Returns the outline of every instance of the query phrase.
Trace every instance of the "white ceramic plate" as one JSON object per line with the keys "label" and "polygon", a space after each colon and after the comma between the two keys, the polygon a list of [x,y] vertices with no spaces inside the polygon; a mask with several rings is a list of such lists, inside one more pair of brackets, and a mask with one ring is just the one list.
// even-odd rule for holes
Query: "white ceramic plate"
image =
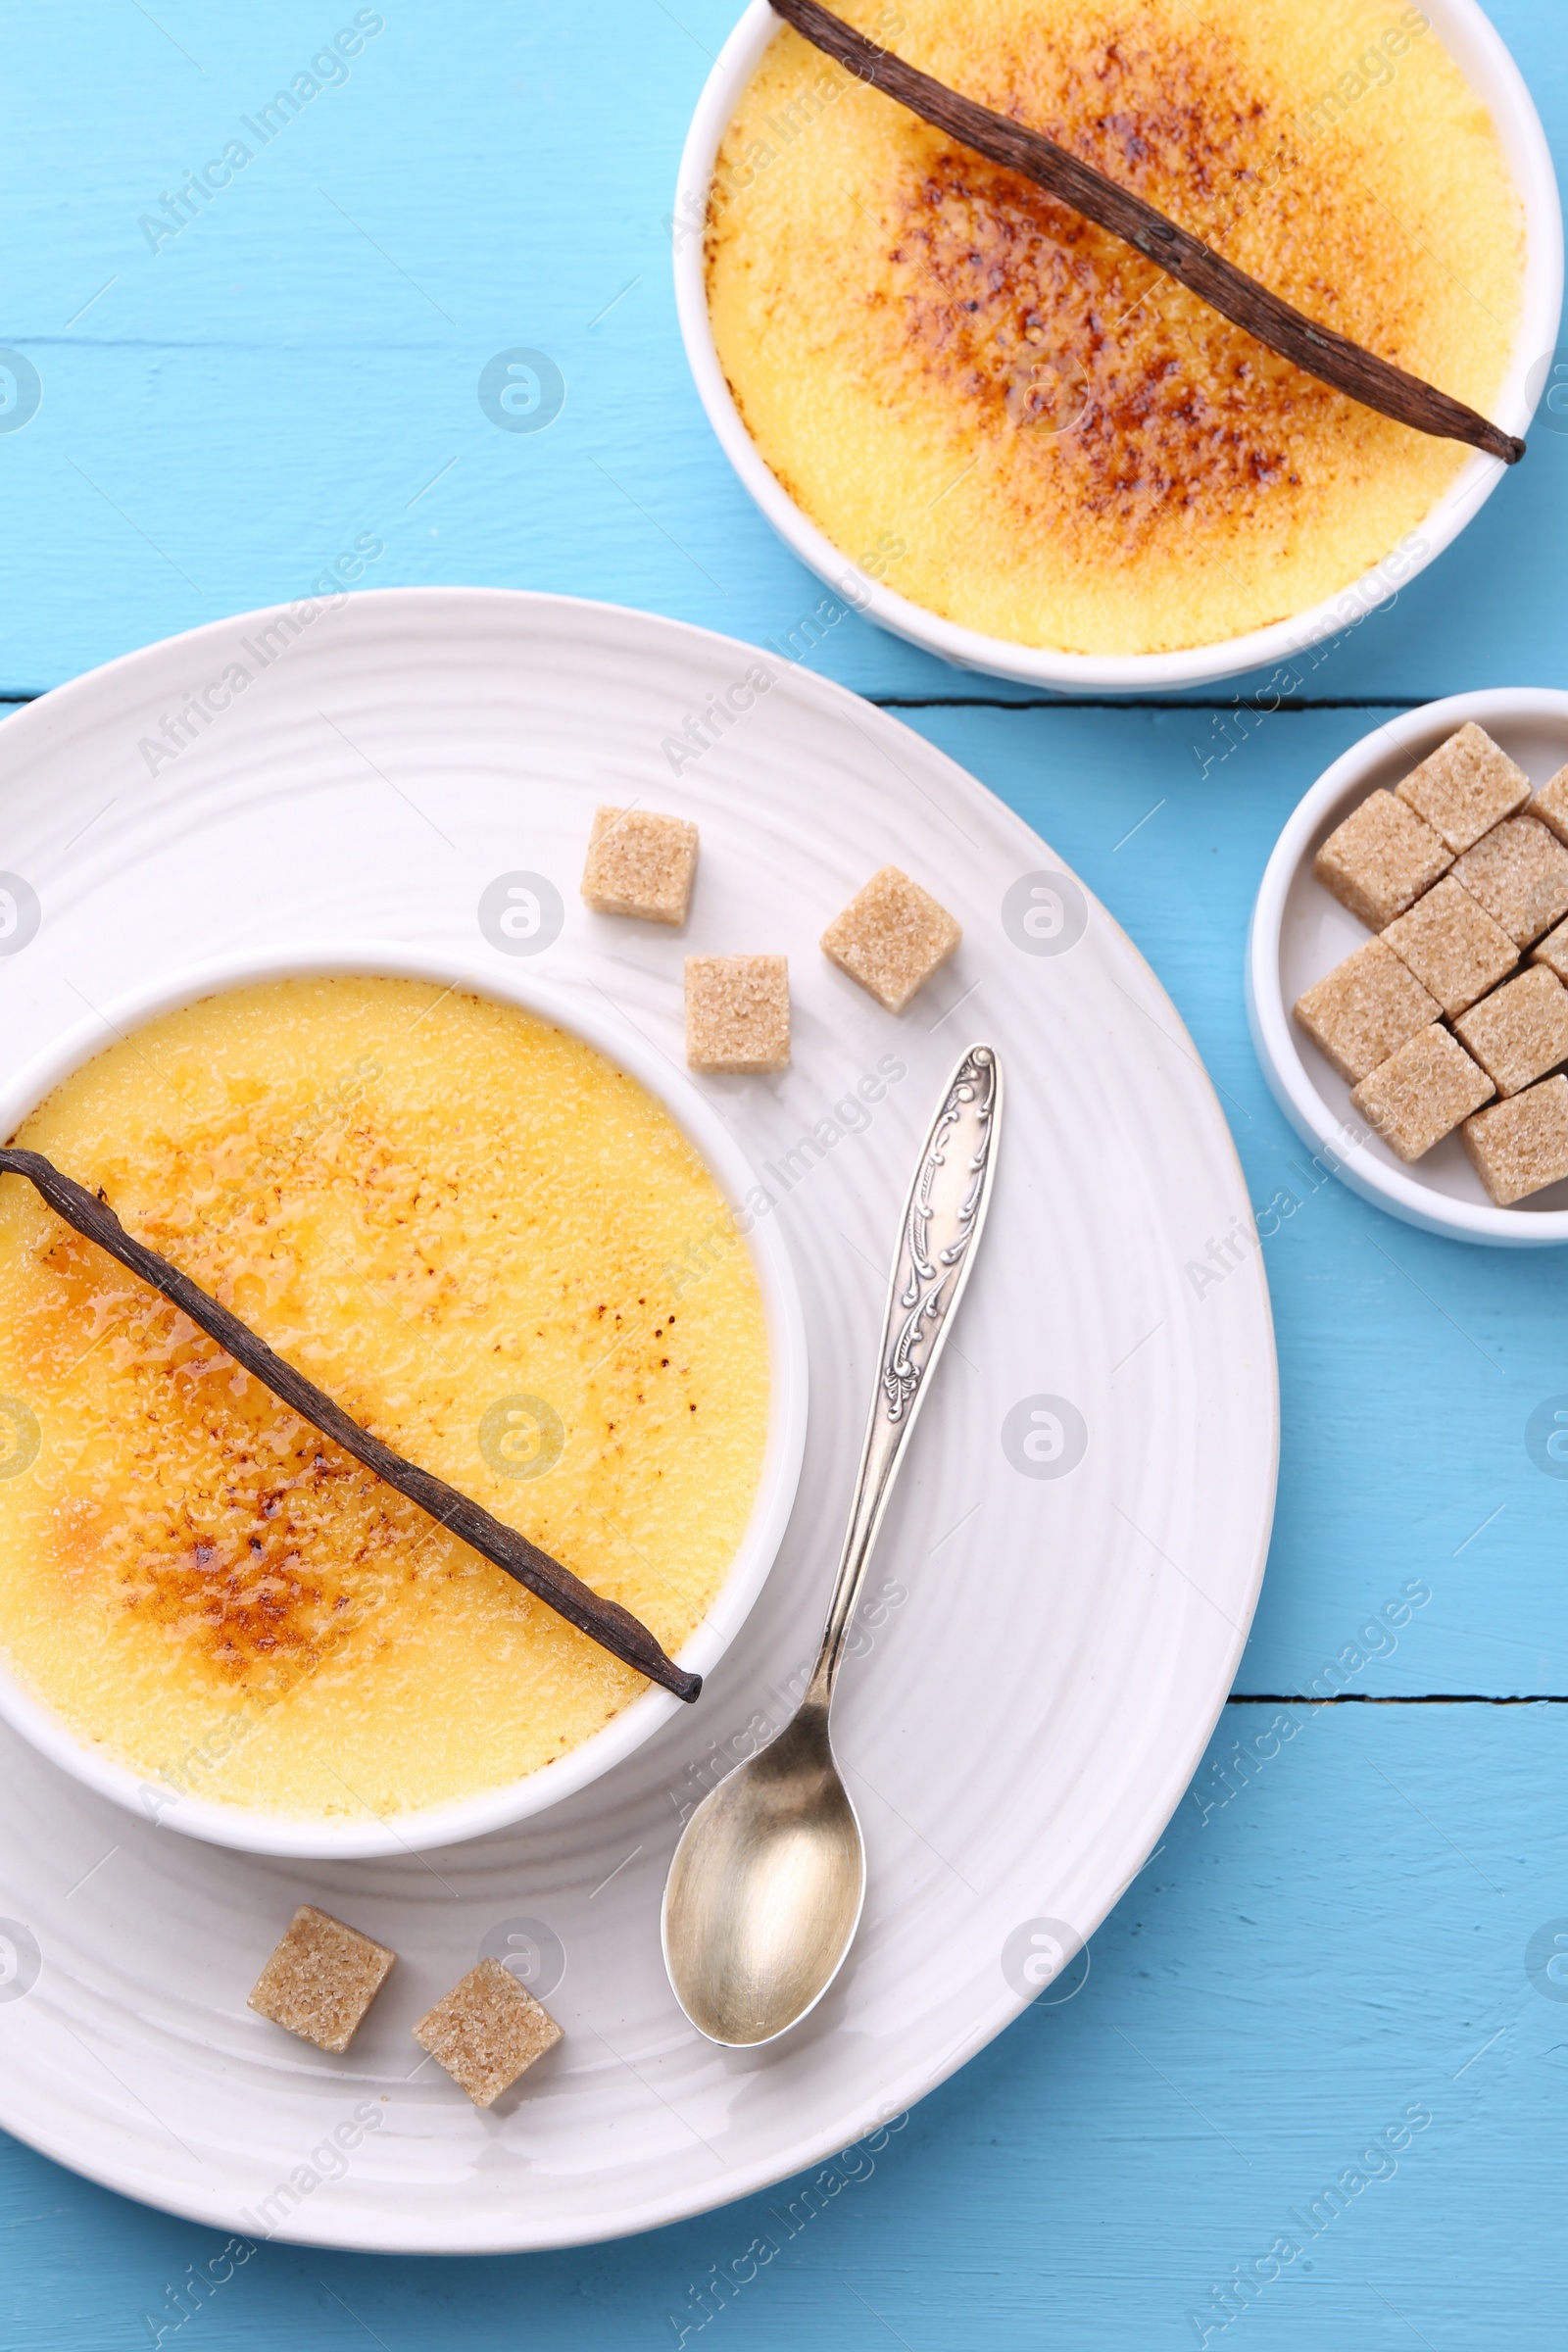
{"label": "white ceramic plate", "polygon": [[[714,347],[706,294],[703,226],[717,148],[740,97],[782,23],[765,0],[752,0],[718,56],[699,100],[681,159],[672,227],[677,312],[696,387],[724,452],[761,513],[800,559],[868,618],[956,665],[1071,693],[1170,691],[1279,663],[1364,616],[1433,561],[1474,517],[1506,469],[1500,462],[1474,452],[1417,532],[1364,576],[1301,614],[1230,641],[1166,655],[1093,656],[1023,647],[950,622],[880,584],[836,547],[791,499],[765,464],[737,409]],[[1562,311],[1563,252],[1561,209],[1550,150],[1529,90],[1498,33],[1474,0],[1426,0],[1433,28],[1492,113],[1520,193],[1528,239],[1519,331],[1508,372],[1494,407],[1494,420],[1512,433],[1525,433],[1546,382]]]}
{"label": "white ceramic plate", "polygon": [[[129,2194],[230,2229],[390,2251],[495,2250],[586,2242],[690,2216],[819,2161],[922,2095],[1006,2025],[1140,1869],[1197,1765],[1233,1677],[1258,1590],[1272,1510],[1278,1417],[1268,1300],[1255,1254],[1216,1288],[1185,1272],[1249,1205],[1216,1098],[1167,998],[1128,941],[1015,814],[896,720],[808,673],[777,673],[701,757],[673,761],[682,727],[763,662],[754,650],[666,621],[560,598],[415,589],[352,598],[285,631],[275,613],[225,621],[110,665],[5,722],[0,789],[4,863],[37,894],[43,925],[0,969],[0,1075],[171,959],[336,935],[403,942],[505,969],[475,911],[493,880],[525,871],[554,885],[564,922],[532,968],[614,1010],[678,1064],[685,953],[780,950],[791,958],[795,1061],[781,1080],[702,1081],[787,1236],[803,1298],[812,1377],[810,1425],[796,1513],[767,1586],[704,1694],[612,1773],[533,1821],[435,1854],[304,1864],[212,1848],[125,1815],[0,1730],[0,2123],[51,2155]],[[781,1714],[815,1646],[861,1435],[898,1205],[940,1085],[976,1036],[1005,1056],[1009,1114],[984,1250],[887,1525],[834,1723],[870,1853],[866,1917],[840,1984],[796,2034],[757,2054],[715,2051],[684,2022],[660,1960],[659,1900],[683,1810]],[[401,1960],[349,2054],[326,2056],[246,2010],[256,1970],[299,1900],[313,1899],[395,1948]],[[410,2039],[410,2025],[486,1948],[518,1961],[566,2034],[498,2109],[480,2115]],[[819,955],[822,926],[889,856],[938,891],[965,927],[956,959],[895,1020]],[[592,808],[609,798],[697,818],[702,862],[687,935],[588,915],[576,888]],[[141,749],[232,663],[251,675],[170,762]]]}
{"label": "white ceramic plate", "polygon": [[1339,822],[1375,788],[1391,788],[1467,721],[1485,728],[1539,786],[1568,762],[1568,693],[1544,689],[1497,689],[1445,698],[1380,726],[1349,749],[1302,798],[1271,854],[1255,903],[1247,957],[1248,1007],[1254,1047],[1271,1091],[1298,1134],[1350,1188],[1409,1224],[1471,1242],[1526,1248],[1568,1242],[1568,1180],[1503,1209],[1492,1203],[1455,1133],[1415,1163],[1403,1164],[1351,1111],[1349,1087],[1290,1018],[1290,1008],[1304,991],[1372,935],[1313,878],[1311,867],[1318,847]]}
{"label": "white ceramic plate", "polygon": [[[85,1017],[13,1077],[0,1079],[0,1137],[6,1136],[70,1074],[104,1049],[110,1031],[122,1037],[168,1010],[220,991],[268,979],[345,972],[431,980],[514,1002],[583,1037],[662,1102],[738,1212],[742,1208],[751,1167],[729,1133],[683,1072],[615,1017],[599,997],[554,991],[540,981],[527,960],[466,950],[459,956],[373,943],[317,943],[224,956],[160,978]],[[253,1852],[315,1858],[359,1858],[450,1844],[539,1813],[618,1763],[686,1702],[651,1685],[596,1735],[525,1779],[450,1804],[383,1820],[363,1809],[349,1818],[310,1821],[209,1801],[162,1783],[153,1786],[77,1736],[23,1688],[0,1657],[0,1715],[86,1784],[166,1828]],[[723,1585],[676,1661],[706,1676],[722,1655],[762,1587],[793,1507],[806,1432],[808,1368],[803,1319],[782,1231],[771,1221],[752,1222],[746,1242],[762,1295],[768,1334],[771,1385],[768,1437],[756,1502]],[[537,896],[529,894],[524,916],[536,920]]]}

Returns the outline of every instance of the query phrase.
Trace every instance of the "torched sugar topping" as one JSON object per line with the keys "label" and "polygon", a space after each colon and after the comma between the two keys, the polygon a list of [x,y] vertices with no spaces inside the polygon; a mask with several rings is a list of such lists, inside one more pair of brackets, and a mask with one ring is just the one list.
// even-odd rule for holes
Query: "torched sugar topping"
{"label": "torched sugar topping", "polygon": [[[363,1424],[520,1529],[677,1651],[715,1594],[743,1533],[760,1472],[769,1407],[765,1327],[750,1257],[713,1181],[659,1103],[583,1043],[512,1007],[416,982],[340,979],[240,989],[152,1023],[68,1080],[18,1136],[106,1196],[128,1228],[225,1302]],[[23,1679],[80,1734],[176,1790],[296,1813],[392,1812],[514,1781],[579,1743],[644,1684],[300,1420],[169,1304],[54,1217],[20,1179],[0,1181],[0,1396],[24,1400],[41,1438],[27,1474],[0,1479],[0,1642]]]}
{"label": "torched sugar topping", "polygon": [[[1264,349],[1117,238],[868,89],[786,28],[771,45],[722,141],[706,228],[710,303],[719,355],[744,418],[781,483],[846,554],[929,610],[1004,638],[1085,652],[1155,651],[1224,637],[1288,615],[1344,586],[1408,537],[1467,454],[1379,417]],[[1309,317],[1486,411],[1498,386],[1520,302],[1522,216],[1491,123],[1419,10],[1369,0],[901,0],[895,9],[862,0],[840,13],[964,94],[1050,136],[1214,246]]]}

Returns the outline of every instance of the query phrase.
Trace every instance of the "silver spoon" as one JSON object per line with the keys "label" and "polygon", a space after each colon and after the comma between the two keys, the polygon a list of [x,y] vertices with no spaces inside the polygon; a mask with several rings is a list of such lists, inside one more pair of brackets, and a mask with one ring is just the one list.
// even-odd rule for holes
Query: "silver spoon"
{"label": "silver spoon", "polygon": [[907,1442],[970,1270],[989,1200],[1003,1096],[1001,1065],[992,1047],[977,1044],[964,1054],[950,1082],[922,1151],[905,1211],[890,1283],[877,1381],[845,1542],[820,1651],[800,1709],[783,1731],[710,1791],[687,1824],[673,1857],[663,1902],[662,1940],[668,1978],[687,2018],[710,2040],[737,2048],[768,2043],[818,2003],[839,1973],[859,1923],[866,1886],[860,1828],[831,1751],[829,1713],[837,1675],[867,1564]]}

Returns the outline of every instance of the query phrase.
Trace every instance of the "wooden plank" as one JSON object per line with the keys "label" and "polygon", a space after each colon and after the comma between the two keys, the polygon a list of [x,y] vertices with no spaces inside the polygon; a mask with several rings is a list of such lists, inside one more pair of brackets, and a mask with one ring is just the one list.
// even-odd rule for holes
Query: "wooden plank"
{"label": "wooden plank", "polygon": [[[157,11],[106,10],[67,55],[53,12],[12,12],[10,70],[16,104],[0,168],[14,238],[5,334],[38,368],[43,404],[23,430],[0,436],[0,482],[14,580],[0,642],[0,692],[32,692],[122,650],[232,611],[295,596],[361,537],[382,542],[365,584],[425,579],[561,589],[662,610],[755,641],[787,638],[824,593],[770,535],[721,458],[692,390],[674,324],[666,228],[681,139],[710,59],[733,19],[733,0],[509,12],[468,0],[440,19],[389,10],[339,86],[325,86],[263,143],[259,112],[320,53],[333,24],[299,0],[257,17],[175,1]],[[1501,678],[1559,679],[1565,658],[1554,616],[1568,581],[1568,435],[1546,430],[1460,546],[1312,672],[1313,694],[1424,696]],[[948,692],[975,684],[844,612],[812,659],[862,691]],[[564,377],[564,408],[545,431],[502,432],[480,412],[478,376],[497,352],[543,348]],[[1494,11],[1560,137],[1568,68],[1547,0],[1501,0]],[[160,200],[234,140],[252,156],[176,233],[159,229]]]}

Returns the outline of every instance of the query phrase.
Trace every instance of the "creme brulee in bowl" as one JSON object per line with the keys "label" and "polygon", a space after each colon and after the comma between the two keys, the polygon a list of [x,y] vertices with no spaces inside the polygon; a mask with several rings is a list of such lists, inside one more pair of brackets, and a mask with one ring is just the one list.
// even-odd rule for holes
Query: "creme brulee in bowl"
{"label": "creme brulee in bowl", "polygon": [[[862,84],[786,26],[771,34],[754,11],[727,51],[703,104],[721,114],[700,239],[690,168],[674,223],[683,321],[704,398],[745,478],[801,553],[874,616],[953,658],[1060,684],[1189,682],[1267,658],[1286,623],[1299,643],[1352,616],[1332,604],[1383,564],[1382,596],[1450,535],[1445,502],[1473,509],[1500,466],[1377,416],[1277,358],[1118,240]],[[1440,35],[1445,16],[1472,30],[1506,92],[1518,75],[1469,0],[846,0],[838,13],[917,68],[1055,139],[1204,238],[1308,315],[1522,430],[1530,361],[1553,343],[1561,290],[1560,227],[1530,219],[1492,112]],[[1521,83],[1510,146],[1532,145],[1521,177],[1551,180],[1540,128]],[[707,143],[694,122],[689,168]]]}
{"label": "creme brulee in bowl", "polygon": [[[62,1077],[12,1137],[106,1195],[124,1224],[226,1303],[391,1446],[472,1495],[649,1625],[669,1654],[706,1668],[760,1583],[793,1485],[800,1411],[787,1269],[738,1232],[696,1099],[671,1106],[571,1020],[431,977],[337,969],[220,987],[142,1020]],[[8,1714],[111,1791],[197,1834],[283,1852],[385,1851],[494,1827],[577,1785],[677,1706],[305,1425],[158,1297],[60,1221],[23,1180],[0,1179],[0,1394],[26,1434],[21,1474],[0,1478],[0,1644]]]}

